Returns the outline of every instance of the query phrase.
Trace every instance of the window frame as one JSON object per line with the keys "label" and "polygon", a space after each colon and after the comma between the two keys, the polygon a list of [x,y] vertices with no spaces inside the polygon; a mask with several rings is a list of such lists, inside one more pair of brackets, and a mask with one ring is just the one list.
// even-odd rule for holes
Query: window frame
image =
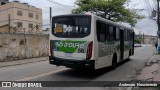
{"label": "window frame", "polygon": [[[61,16],[56,16],[52,18],[52,30],[51,31],[52,35],[56,36],[54,37],[63,38],[83,38],[89,36],[91,33],[91,22],[92,24],[91,19],[93,18],[89,15],[63,15]],[[58,35],[54,33],[54,20],[60,18],[60,19],[63,18],[77,18],[75,17],[80,18],[88,18],[89,22],[88,23],[88,30],[89,30],[87,34],[83,35],[82,34],[77,36],[70,36]]]}
{"label": "window frame", "polygon": [[33,24],[31,23],[29,23],[28,26],[28,28],[32,29],[33,28]]}
{"label": "window frame", "polygon": [[39,19],[39,15],[36,15],[36,19],[38,20]]}
{"label": "window frame", "polygon": [[23,22],[17,22],[17,27],[23,27]]}
{"label": "window frame", "polygon": [[[106,23],[102,21],[98,20],[96,21],[96,33],[97,33],[97,40],[98,42],[106,42],[107,37],[106,37]],[[103,29],[104,29],[104,32],[102,32],[100,30],[102,30],[102,29],[99,29],[99,27],[101,28],[102,24],[104,25],[104,28]],[[104,34],[104,40],[101,40],[101,35]],[[100,26],[98,26],[98,22]],[[102,23],[100,24],[100,23]],[[101,34],[101,33],[103,33]],[[98,31],[99,31],[99,32]]]}
{"label": "window frame", "polygon": [[23,16],[23,11],[19,10],[17,10],[17,15],[19,16]]}
{"label": "window frame", "polygon": [[33,14],[34,13],[30,12],[28,13],[28,17],[33,18]]}

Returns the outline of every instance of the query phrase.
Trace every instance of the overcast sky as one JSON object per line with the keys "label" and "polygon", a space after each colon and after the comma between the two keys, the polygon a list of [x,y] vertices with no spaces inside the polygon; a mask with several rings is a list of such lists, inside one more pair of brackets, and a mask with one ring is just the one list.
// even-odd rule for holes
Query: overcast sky
{"label": "overcast sky", "polygon": [[[149,16],[150,12],[154,9],[152,8],[156,8],[155,3],[156,0],[130,0],[132,1],[128,3],[130,4],[126,6],[129,8],[140,9],[144,9],[144,10],[140,12],[147,17],[146,18],[142,20],[138,21],[138,22],[134,28],[136,33],[140,33],[139,32],[149,35],[156,35],[157,30],[157,26],[156,21],[155,21],[151,19],[149,19]],[[31,5],[35,6],[39,8],[42,8],[43,12],[43,24],[49,24],[49,7],[52,7],[52,16],[66,14],[70,14],[72,9],[76,8],[74,7],[66,7],[69,6],[75,6],[74,3],[77,0],[51,0],[54,1],[61,4],[66,5],[68,6],[63,6],[59,5],[49,2],[50,0],[18,0],[21,2],[25,2],[30,4]],[[14,0],[9,0],[12,1]]]}

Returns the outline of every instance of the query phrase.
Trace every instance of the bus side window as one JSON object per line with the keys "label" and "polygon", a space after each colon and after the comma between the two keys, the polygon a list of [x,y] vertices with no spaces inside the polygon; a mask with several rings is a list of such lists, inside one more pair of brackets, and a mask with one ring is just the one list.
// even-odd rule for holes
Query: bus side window
{"label": "bus side window", "polygon": [[129,40],[126,38],[128,38],[127,35],[127,30],[124,30],[124,40],[127,41]]}
{"label": "bus side window", "polygon": [[116,41],[119,41],[120,39],[120,30],[118,26],[116,29]]}
{"label": "bus side window", "polygon": [[97,37],[99,42],[106,42],[106,32],[105,27],[106,29],[106,24],[102,22],[98,21],[96,22],[97,28]]}
{"label": "bus side window", "polygon": [[132,41],[133,36],[131,30],[130,33],[130,41]]}
{"label": "bus side window", "polygon": [[116,27],[114,25],[113,30],[113,40],[116,41]]}
{"label": "bus side window", "polygon": [[133,36],[131,30],[130,33],[130,41],[132,41]]}
{"label": "bus side window", "polygon": [[130,41],[130,32],[131,31],[127,30],[127,41]]}
{"label": "bus side window", "polygon": [[110,25],[106,25],[106,40],[109,41],[110,41],[109,30]]}
{"label": "bus side window", "polygon": [[113,41],[113,26],[110,26],[109,29],[109,33],[110,41]]}

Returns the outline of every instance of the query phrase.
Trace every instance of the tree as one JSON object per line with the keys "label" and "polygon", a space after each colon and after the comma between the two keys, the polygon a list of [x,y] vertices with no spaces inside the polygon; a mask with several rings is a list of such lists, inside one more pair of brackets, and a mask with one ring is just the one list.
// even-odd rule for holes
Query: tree
{"label": "tree", "polygon": [[134,42],[138,44],[141,44],[142,39],[136,38],[134,38]]}
{"label": "tree", "polygon": [[128,23],[132,26],[136,26],[134,25],[136,24],[138,19],[142,19],[144,17],[140,15],[134,10],[128,9],[124,6],[127,2],[129,0],[77,0],[75,4],[79,6],[78,8],[72,10],[72,13],[76,14],[79,13],[83,13],[90,12],[107,19],[112,21],[119,22],[124,22]]}

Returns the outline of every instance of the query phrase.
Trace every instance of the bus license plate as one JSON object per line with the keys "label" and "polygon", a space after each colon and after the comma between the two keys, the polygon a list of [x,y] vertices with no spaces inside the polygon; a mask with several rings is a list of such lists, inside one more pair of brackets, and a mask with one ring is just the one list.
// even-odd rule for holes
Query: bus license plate
{"label": "bus license plate", "polygon": [[68,57],[72,57],[72,53],[65,53],[65,56]]}

